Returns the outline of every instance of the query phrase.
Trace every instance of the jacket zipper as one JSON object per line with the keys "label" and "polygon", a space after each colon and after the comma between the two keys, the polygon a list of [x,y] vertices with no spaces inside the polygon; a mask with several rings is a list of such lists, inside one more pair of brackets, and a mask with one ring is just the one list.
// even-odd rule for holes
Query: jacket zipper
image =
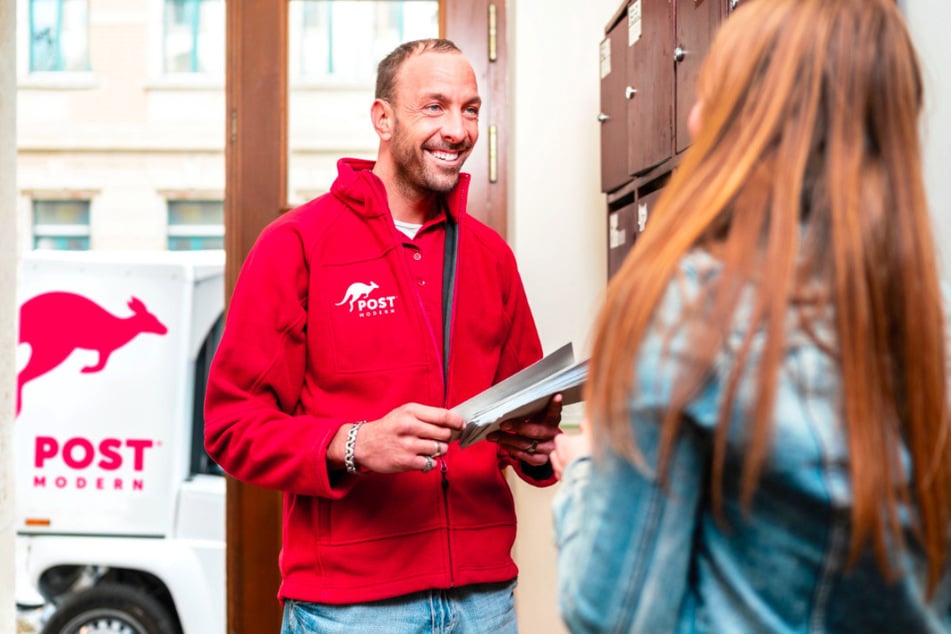
{"label": "jacket zipper", "polygon": [[[443,402],[448,408],[450,371],[450,349],[455,299],[456,266],[458,255],[458,227],[447,207],[444,211],[446,219],[444,238],[442,333]],[[450,520],[449,504],[448,455],[443,457],[440,464],[442,490],[447,531],[446,538],[450,577],[450,587],[455,587],[454,570],[452,551],[452,524]]]}
{"label": "jacket zipper", "polygon": [[448,489],[449,487],[447,459],[445,457],[440,460],[441,481],[441,485],[443,496],[444,508],[447,530],[447,549],[449,565],[450,579],[450,586],[455,587],[452,549],[451,524],[449,514],[449,507]]}

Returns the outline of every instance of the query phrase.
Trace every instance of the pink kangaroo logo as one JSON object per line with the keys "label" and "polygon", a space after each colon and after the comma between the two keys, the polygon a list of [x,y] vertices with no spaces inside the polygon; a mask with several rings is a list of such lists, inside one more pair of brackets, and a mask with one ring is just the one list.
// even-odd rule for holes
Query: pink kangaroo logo
{"label": "pink kangaroo logo", "polygon": [[68,292],[52,292],[38,295],[25,302],[20,309],[20,322],[19,343],[30,343],[31,351],[27,365],[18,373],[17,388],[17,416],[21,411],[23,387],[26,383],[51,371],[67,359],[75,349],[96,351],[100,354],[97,364],[82,368],[81,373],[92,373],[101,371],[114,351],[124,346],[141,333],[167,334],[167,329],[146,307],[139,299],[132,297],[128,305],[134,314],[124,318],[115,316],[88,298]]}

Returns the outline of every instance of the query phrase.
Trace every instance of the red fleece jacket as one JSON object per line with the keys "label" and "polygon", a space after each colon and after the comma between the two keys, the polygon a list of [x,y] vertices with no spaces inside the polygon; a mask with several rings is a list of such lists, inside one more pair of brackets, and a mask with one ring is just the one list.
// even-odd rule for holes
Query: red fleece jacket
{"label": "red fleece jacket", "polygon": [[[468,174],[447,197],[448,211],[458,224],[458,253],[454,303],[452,310],[448,388],[444,387],[440,323],[432,323],[403,254],[403,236],[394,228],[384,188],[366,160],[342,159],[331,192],[283,215],[264,230],[244,263],[232,298],[223,337],[212,365],[206,400],[206,447],[213,458],[232,476],[251,484],[285,492],[280,598],[339,604],[378,600],[421,590],[509,580],[518,574],[510,553],[517,530],[513,499],[502,469],[512,463],[492,442],[481,442],[462,451],[454,442],[433,471],[353,476],[328,473],[325,451],[340,425],[359,420],[374,420],[408,401],[449,408],[541,358],[542,350],[512,252],[497,233],[465,213]],[[516,472],[532,484],[547,485],[554,480],[535,481],[515,463]]]}

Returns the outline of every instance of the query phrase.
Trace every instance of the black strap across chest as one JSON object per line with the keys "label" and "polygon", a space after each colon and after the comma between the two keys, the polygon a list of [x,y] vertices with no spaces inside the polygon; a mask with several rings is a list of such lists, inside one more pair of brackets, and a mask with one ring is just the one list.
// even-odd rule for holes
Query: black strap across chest
{"label": "black strap across chest", "polygon": [[444,389],[448,391],[448,374],[450,351],[451,320],[454,295],[458,241],[458,228],[455,220],[450,213],[446,211],[442,289],[442,312]]}

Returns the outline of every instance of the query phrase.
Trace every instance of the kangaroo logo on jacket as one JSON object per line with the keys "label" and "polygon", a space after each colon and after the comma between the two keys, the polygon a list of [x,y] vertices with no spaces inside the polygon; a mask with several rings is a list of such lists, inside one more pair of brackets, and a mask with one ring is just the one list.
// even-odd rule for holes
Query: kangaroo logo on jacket
{"label": "kangaroo logo on jacket", "polygon": [[361,282],[353,282],[347,289],[342,300],[334,305],[341,306],[348,304],[350,313],[356,311],[360,317],[375,316],[395,313],[395,295],[369,297],[380,288],[373,280],[367,283]]}

